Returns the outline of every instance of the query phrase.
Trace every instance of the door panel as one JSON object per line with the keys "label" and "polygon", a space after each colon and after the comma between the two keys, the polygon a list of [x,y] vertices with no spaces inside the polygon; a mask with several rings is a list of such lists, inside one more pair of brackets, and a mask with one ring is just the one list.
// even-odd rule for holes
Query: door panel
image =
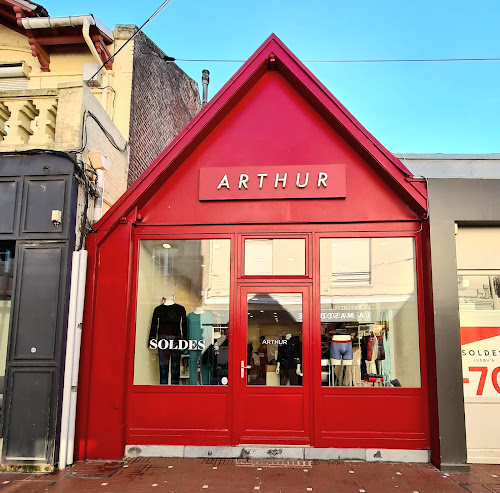
{"label": "door panel", "polygon": [[238,432],[237,443],[310,444],[309,405],[311,375],[303,369],[309,367],[309,342],[310,334],[309,321],[310,291],[308,287],[262,286],[242,287],[239,294],[240,316],[239,322],[240,328],[237,355],[237,385],[235,385],[234,419]]}

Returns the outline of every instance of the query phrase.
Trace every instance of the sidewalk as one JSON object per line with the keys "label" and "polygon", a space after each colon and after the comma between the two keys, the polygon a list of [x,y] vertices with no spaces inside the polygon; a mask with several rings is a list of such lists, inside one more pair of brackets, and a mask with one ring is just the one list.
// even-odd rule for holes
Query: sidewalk
{"label": "sidewalk", "polygon": [[173,492],[178,493],[207,492],[226,492],[293,493],[298,492],[387,493],[391,492],[432,493],[447,492],[500,493],[500,465],[472,465],[469,474],[443,474],[430,464],[419,464],[275,460],[211,459],[138,458],[125,461],[92,461],[80,462],[65,470],[51,474],[0,473],[0,493],[16,492],[31,493],[82,493]]}

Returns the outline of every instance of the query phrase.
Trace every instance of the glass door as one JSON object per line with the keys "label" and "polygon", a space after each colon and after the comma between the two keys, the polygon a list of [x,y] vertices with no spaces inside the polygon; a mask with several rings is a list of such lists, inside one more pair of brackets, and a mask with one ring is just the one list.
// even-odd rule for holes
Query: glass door
{"label": "glass door", "polygon": [[309,407],[310,383],[311,376],[309,370],[309,346],[310,330],[309,317],[309,287],[300,287],[268,286],[245,286],[240,289],[240,311],[237,367],[239,372],[234,403],[234,420],[239,431],[238,442],[244,444],[270,443],[277,444],[310,444]]}

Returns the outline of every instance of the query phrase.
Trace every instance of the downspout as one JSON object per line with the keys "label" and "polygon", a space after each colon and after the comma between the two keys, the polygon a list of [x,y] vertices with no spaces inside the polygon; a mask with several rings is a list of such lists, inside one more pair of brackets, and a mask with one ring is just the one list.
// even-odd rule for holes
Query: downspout
{"label": "downspout", "polygon": [[73,464],[74,439],[77,389],[81,339],[87,263],[87,250],[73,251],[68,324],[64,376],[62,406],[59,457],[59,469],[63,469],[69,464]]}
{"label": "downspout", "polygon": [[[103,63],[103,61],[99,55],[92,40],[90,36],[90,23],[88,19],[84,17],[82,28],[82,34],[85,41],[89,49],[97,63],[99,68]],[[102,105],[106,112],[108,111],[107,105],[108,99],[108,89],[104,89],[102,93]],[[108,77],[106,68],[102,67],[101,71],[103,75],[102,87],[108,86]]]}
{"label": "downspout", "polygon": [[[84,40],[98,65],[101,66],[103,61],[99,55],[90,36],[90,26],[96,26],[102,32],[104,32],[111,40],[113,37],[112,32],[97,19],[92,15],[82,15],[78,16],[56,17],[28,18],[22,18],[22,24],[25,29],[37,29],[67,27],[73,27],[82,26],[82,33]],[[108,86],[108,80],[107,71],[104,67],[101,69],[103,73],[103,87]],[[102,106],[107,110],[107,100],[108,94],[106,90],[103,91],[103,102]]]}

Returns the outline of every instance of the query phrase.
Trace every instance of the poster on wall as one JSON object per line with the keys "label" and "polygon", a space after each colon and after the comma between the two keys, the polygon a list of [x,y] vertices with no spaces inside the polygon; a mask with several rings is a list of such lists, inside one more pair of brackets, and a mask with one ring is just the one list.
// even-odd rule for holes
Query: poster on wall
{"label": "poster on wall", "polygon": [[464,399],[472,398],[483,397],[500,401],[500,327],[461,327],[461,343],[464,395]]}

